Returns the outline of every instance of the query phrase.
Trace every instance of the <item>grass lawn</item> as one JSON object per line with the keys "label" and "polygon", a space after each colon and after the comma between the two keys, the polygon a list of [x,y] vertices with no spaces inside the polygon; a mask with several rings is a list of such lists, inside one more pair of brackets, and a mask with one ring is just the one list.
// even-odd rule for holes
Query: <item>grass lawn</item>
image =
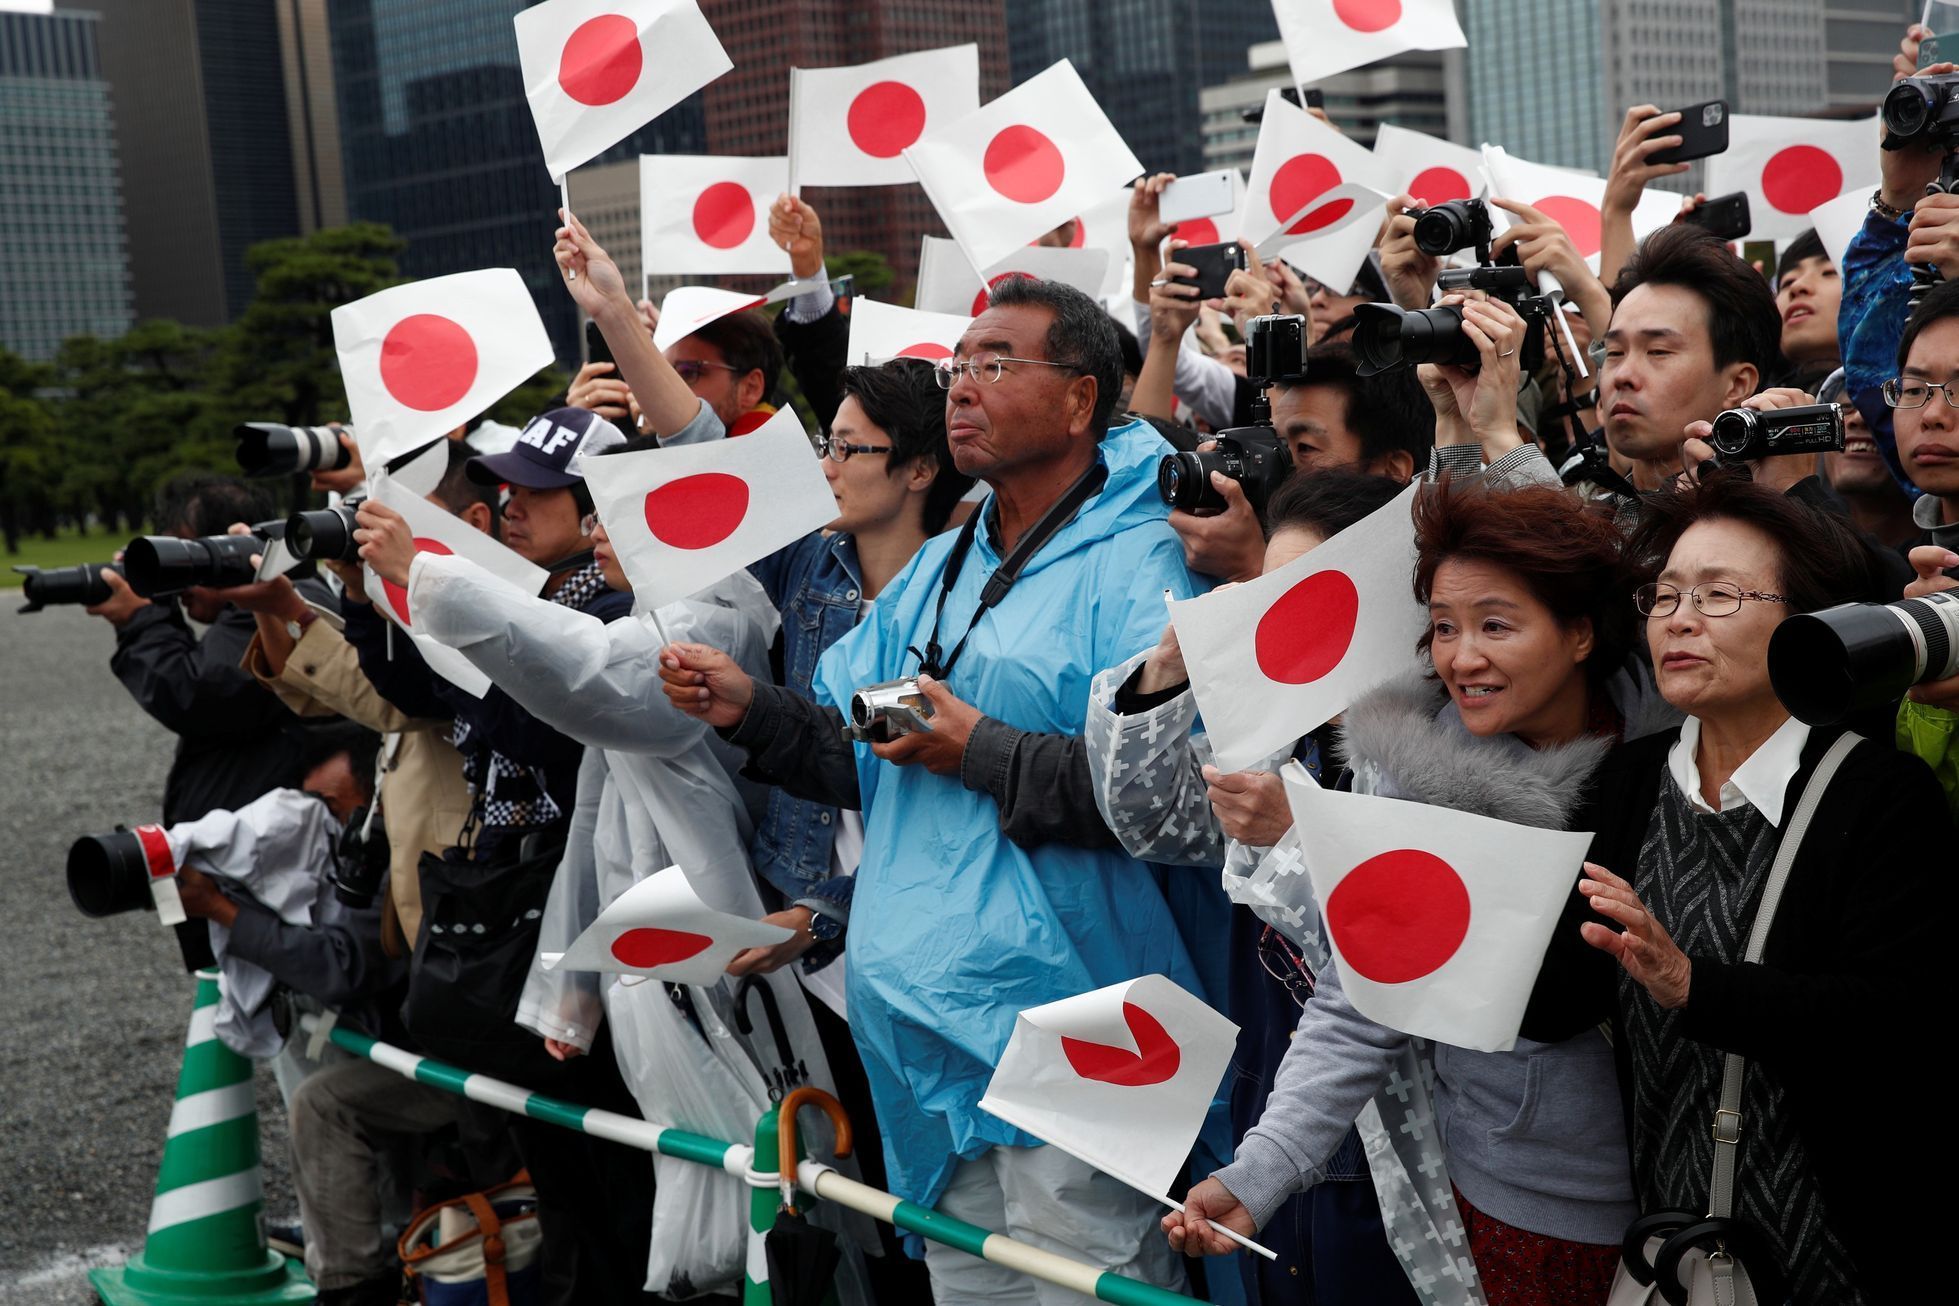
{"label": "grass lawn", "polygon": [[129,541],[130,535],[100,531],[87,533],[65,530],[53,541],[37,534],[24,537],[20,554],[8,554],[0,543],[0,590],[17,589],[22,577],[11,569],[17,565],[30,565],[45,569],[87,562],[106,561]]}

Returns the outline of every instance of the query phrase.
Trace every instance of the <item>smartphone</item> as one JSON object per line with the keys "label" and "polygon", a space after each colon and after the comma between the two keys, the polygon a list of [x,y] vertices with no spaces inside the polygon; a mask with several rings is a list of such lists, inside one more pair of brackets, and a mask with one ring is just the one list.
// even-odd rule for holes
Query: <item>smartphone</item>
{"label": "smartphone", "polygon": [[1324,91],[1317,87],[1305,88],[1304,95],[1304,107],[1324,110]]}
{"label": "smartphone", "polygon": [[1683,141],[1679,146],[1657,152],[1647,157],[1650,164],[1666,164],[1687,162],[1726,152],[1729,142],[1728,106],[1726,100],[1712,100],[1678,110],[1681,116],[1680,122],[1666,134],[1680,135]]}
{"label": "smartphone", "polygon": [[1170,260],[1196,268],[1197,274],[1194,278],[1184,277],[1173,278],[1173,284],[1197,286],[1201,299],[1222,297],[1232,270],[1247,268],[1247,262],[1243,247],[1235,242],[1185,247],[1170,253]]}
{"label": "smartphone", "polygon": [[1173,225],[1186,221],[1231,212],[1235,206],[1234,175],[1230,170],[1199,173],[1177,178],[1166,185],[1159,196],[1159,217],[1162,222]]}
{"label": "smartphone", "polygon": [[588,363],[611,363],[615,361],[608,345],[597,323],[587,320],[584,330]]}
{"label": "smartphone", "polygon": [[1680,220],[1701,228],[1725,241],[1740,240],[1748,234],[1752,226],[1748,195],[1742,191],[1708,199]]}

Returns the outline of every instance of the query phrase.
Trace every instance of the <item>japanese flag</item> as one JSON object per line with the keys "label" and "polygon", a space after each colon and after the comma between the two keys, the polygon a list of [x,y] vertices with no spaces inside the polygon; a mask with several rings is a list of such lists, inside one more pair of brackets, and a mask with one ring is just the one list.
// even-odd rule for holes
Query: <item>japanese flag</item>
{"label": "japanese flag", "polygon": [[[537,595],[548,578],[548,572],[482,532],[383,475],[370,480],[369,493],[376,502],[400,513],[410,530],[417,552],[464,557],[528,596]],[[377,576],[370,568],[366,570],[366,589],[377,610],[409,635],[430,667],[455,685],[480,699],[492,682],[461,653],[419,633],[415,627],[409,590]]]}
{"label": "japanese flag", "polygon": [[581,460],[579,468],[620,563],[633,584],[637,604],[647,610],[686,597],[830,523],[838,512],[817,454],[792,409],[784,407],[753,432],[740,438]]}
{"label": "japanese flag", "polygon": [[1404,51],[1462,48],[1468,45],[1451,0],[1271,0],[1295,82],[1310,85],[1330,75],[1383,60]]}
{"label": "japanese flag", "polygon": [[816,284],[815,279],[805,282],[792,280],[775,287],[762,296],[706,286],[684,286],[675,288],[662,299],[659,321],[653,336],[654,347],[663,351],[678,341],[725,316],[774,303],[808,291]]}
{"label": "japanese flag", "polygon": [[[1563,228],[1580,254],[1596,272],[1602,241],[1602,204],[1607,182],[1595,176],[1517,159],[1499,148],[1485,145],[1484,151],[1491,196],[1527,203]],[[1650,188],[1642,193],[1631,218],[1636,241],[1670,223],[1678,212],[1681,195]],[[1492,207],[1491,215],[1496,231],[1504,231],[1515,220],[1504,210]]]}
{"label": "japanese flag", "polygon": [[[1236,218],[1237,238],[1252,241],[1262,252],[1351,227],[1359,229],[1361,258],[1372,243],[1382,217],[1386,173],[1375,155],[1285,99],[1276,89],[1267,95],[1246,193]],[[1346,188],[1362,186],[1379,198]],[[1353,279],[1351,271],[1345,279],[1332,282],[1343,286]]]}
{"label": "japanese flag", "polygon": [[548,0],[518,12],[514,18],[522,79],[549,170],[555,181],[615,144],[733,67],[695,0]]}
{"label": "japanese flag", "polygon": [[982,277],[954,241],[926,235],[923,240],[915,299],[919,309],[934,313],[975,316],[987,308],[989,287],[1015,274],[1062,282],[1099,299],[1109,260],[1106,250],[1025,245],[1012,251]]}
{"label": "japanese flag", "polygon": [[928,312],[880,303],[859,297],[854,303],[850,319],[848,357],[852,364],[873,364],[902,356],[934,361],[952,357],[958,342],[972,320],[970,316]]}
{"label": "japanese flag", "polygon": [[693,274],[790,273],[789,254],[768,237],[768,208],[788,187],[788,166],[785,158],[670,155],[644,155],[640,157],[642,266],[647,275]]}
{"label": "japanese flag", "polygon": [[1379,129],[1373,151],[1382,166],[1381,184],[1393,194],[1407,193],[1425,205],[1434,205],[1453,200],[1471,198],[1480,192],[1484,158],[1478,150],[1384,122]]}
{"label": "japanese flag", "polygon": [[855,187],[913,183],[915,176],[902,154],[930,130],[971,115],[980,108],[978,45],[969,44],[897,56],[854,66],[820,69],[790,69],[789,169],[796,185]]}
{"label": "japanese flag", "polygon": [[1194,693],[1220,767],[1229,772],[1252,766],[1338,714],[1369,689],[1418,667],[1416,643],[1426,627],[1426,614],[1412,596],[1411,579],[1415,557],[1411,510],[1418,490],[1414,485],[1362,521],[1285,566],[1249,582],[1168,605]]}
{"label": "japanese flag", "polygon": [[[1110,194],[1077,215],[1074,232],[1067,248],[1104,252],[1107,261],[1100,289],[1087,291],[1098,298],[1129,294],[1130,256],[1127,221],[1131,192],[1125,187]],[[1184,239],[1197,243],[1217,243],[1215,238],[1208,242],[1195,240],[1191,235],[1182,235]],[[1197,229],[1197,222],[1182,224]]]}
{"label": "japanese flag", "polygon": [[982,1109],[1157,1199],[1168,1202],[1230,1060],[1239,1028],[1163,975],[1150,975],[1019,1012],[1007,1047],[979,1104]]}
{"label": "japanese flag", "polygon": [[1402,1032],[1480,1051],[1505,1051],[1514,1046],[1521,1020],[1554,928],[1579,877],[1592,834],[1522,826],[1466,812],[1376,796],[1323,790],[1295,760],[1282,771],[1301,849],[1347,995],[1363,1016]]}
{"label": "japanese flag", "polygon": [[1100,202],[1143,170],[1069,62],[1063,60],[962,119],[929,131],[904,154],[942,219],[975,267],[989,268],[1021,247]]}
{"label": "japanese flag", "polygon": [[364,465],[373,468],[420,447],[483,412],[505,394],[554,361],[551,344],[530,294],[515,269],[501,268],[454,274],[386,289],[332,310],[331,325],[353,424]]}
{"label": "japanese flag", "polygon": [[1712,197],[1739,191],[1748,193],[1753,238],[1789,238],[1800,234],[1811,226],[1810,212],[1847,191],[1860,189],[1867,195],[1879,180],[1878,128],[1870,119],[1840,120],[1734,114],[1729,117],[1729,149],[1709,160],[1705,192]]}
{"label": "japanese flag", "polygon": [[629,974],[676,983],[711,985],[718,981],[735,955],[746,948],[771,946],[791,938],[792,930],[716,910],[704,903],[679,866],[670,866],[633,885],[606,907],[563,953],[540,953],[542,968]]}

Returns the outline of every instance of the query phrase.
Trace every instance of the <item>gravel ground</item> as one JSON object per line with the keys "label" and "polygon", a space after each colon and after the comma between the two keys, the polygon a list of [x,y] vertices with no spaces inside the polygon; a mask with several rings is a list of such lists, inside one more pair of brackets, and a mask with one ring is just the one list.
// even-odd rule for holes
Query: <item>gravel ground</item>
{"label": "gravel ground", "polygon": [[[0,1076],[0,1306],[64,1306],[95,1301],[83,1275],[89,1266],[118,1263],[140,1247],[177,1075],[193,989],[169,932],[136,912],[100,921],[83,918],[69,902],[63,879],[66,848],[76,836],[157,819],[173,738],[138,709],[107,669],[113,642],[107,626],[73,608],[20,617],[15,593],[0,594],[0,922],[8,936],[0,951],[0,1028],[12,1046]],[[268,1219],[296,1221],[286,1162],[286,1122],[270,1072],[262,1068],[258,1078]]]}

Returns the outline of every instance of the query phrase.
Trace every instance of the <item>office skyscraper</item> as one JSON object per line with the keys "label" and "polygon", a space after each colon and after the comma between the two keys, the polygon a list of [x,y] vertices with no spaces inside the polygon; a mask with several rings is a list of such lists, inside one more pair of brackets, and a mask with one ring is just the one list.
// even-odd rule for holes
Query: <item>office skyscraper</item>
{"label": "office skyscraper", "polygon": [[128,264],[109,86],[103,76],[97,47],[98,21],[92,13],[0,13],[0,215],[0,347],[39,361],[50,358],[65,337],[82,334],[112,337],[122,334],[132,322]]}

